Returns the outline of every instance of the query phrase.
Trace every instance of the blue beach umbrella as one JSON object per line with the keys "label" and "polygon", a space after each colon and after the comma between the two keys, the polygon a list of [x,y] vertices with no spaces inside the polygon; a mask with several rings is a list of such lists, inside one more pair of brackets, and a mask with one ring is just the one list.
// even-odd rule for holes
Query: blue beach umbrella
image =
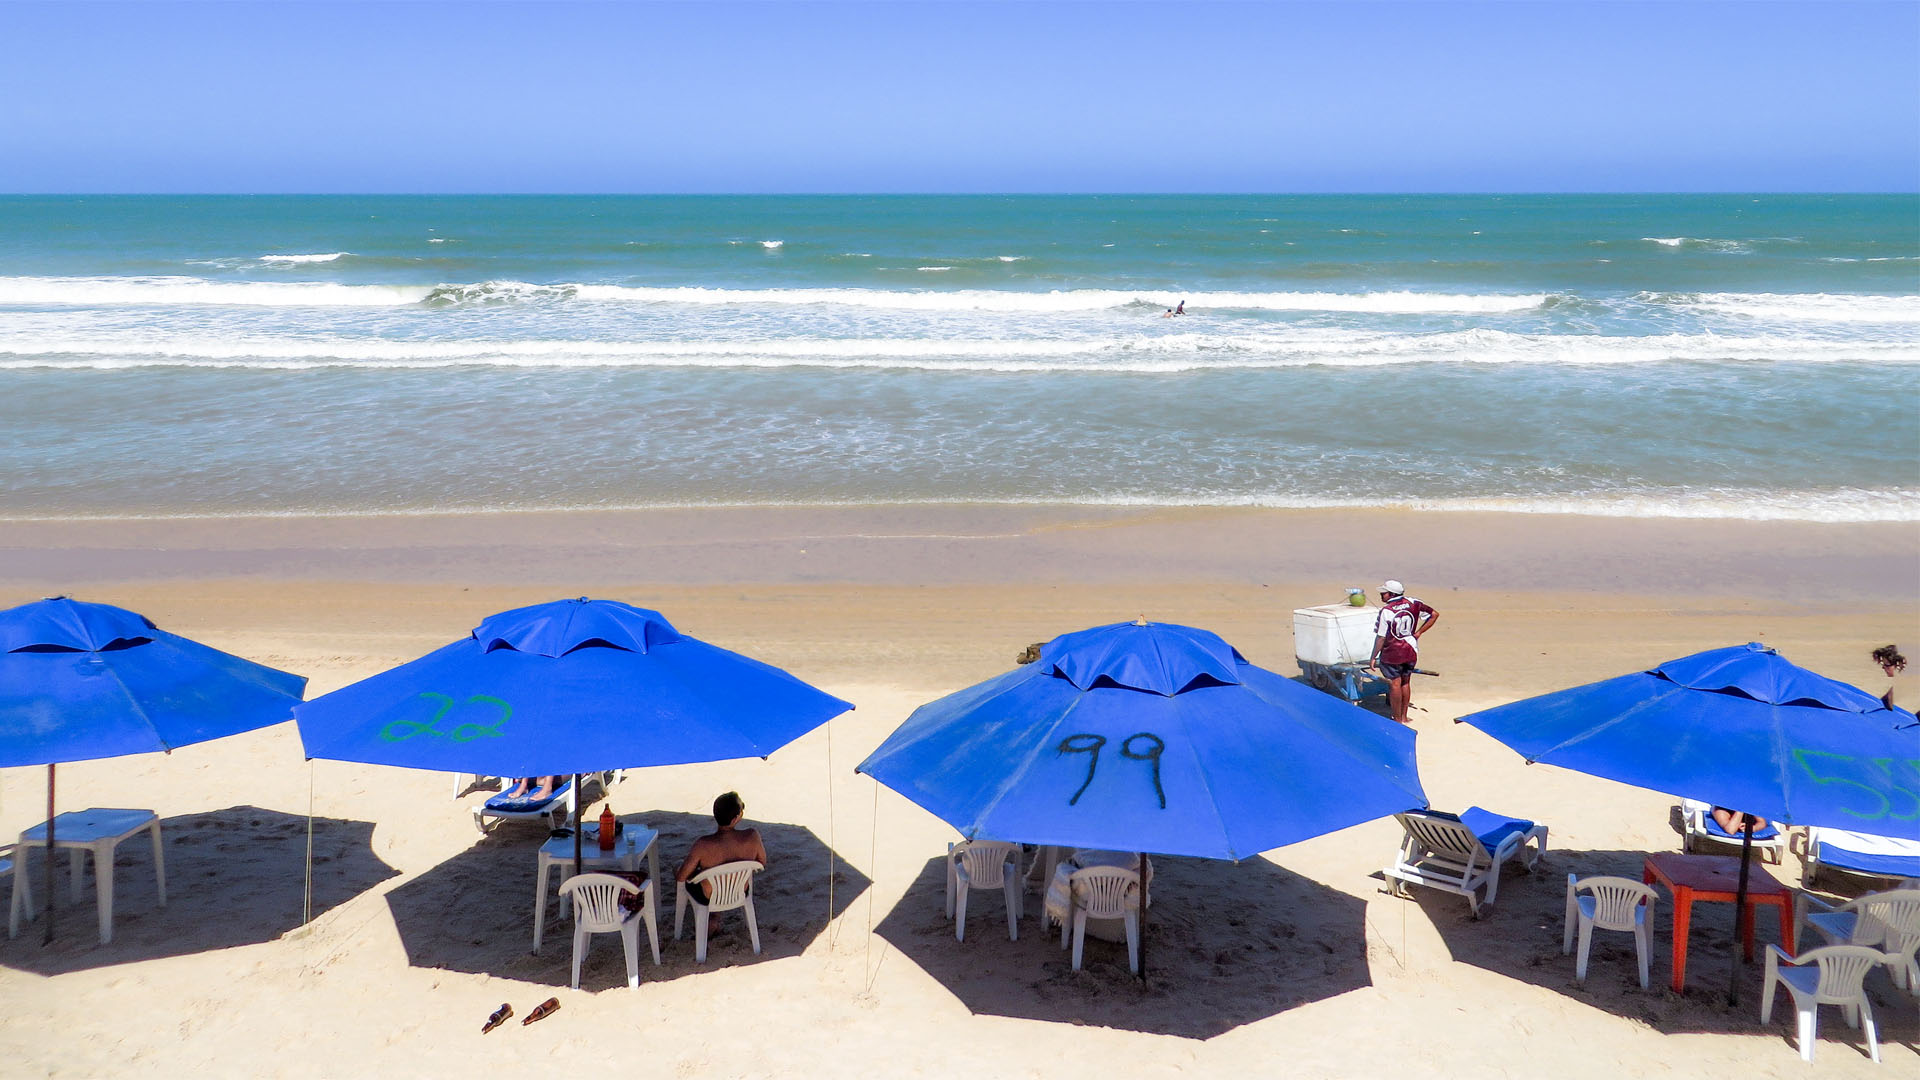
{"label": "blue beach umbrella", "polygon": [[304,703],[294,711],[308,757],[500,776],[555,775],[766,756],[853,706],[769,665],[681,634],[659,613],[618,602],[581,598],[533,605],[489,616],[467,636],[420,658]]}
{"label": "blue beach umbrella", "polygon": [[[1887,706],[1868,692],[1798,667],[1767,646],[1754,643],[1697,653],[1648,670],[1513,703],[1458,718],[1501,741],[1527,758],[1678,796],[1694,798],[1793,825],[1826,826],[1898,836],[1920,836],[1920,726],[1911,712]],[[1738,903],[1744,905],[1751,848],[1751,834],[1744,834]]]}
{"label": "blue beach umbrella", "polygon": [[661,614],[615,601],[579,599],[533,605],[490,616],[465,637],[417,659],[302,704],[294,711],[308,757],[490,775],[554,775],[765,756],[853,707],[770,665],[680,634]]}
{"label": "blue beach umbrella", "polygon": [[[921,707],[857,768],[976,839],[1141,852],[1141,878],[1147,853],[1236,860],[1428,803],[1417,776],[1414,731],[1249,663],[1232,646],[1210,631],[1142,620],[1064,634],[1043,645],[1038,661]],[[1143,940],[1139,977],[1147,978]]]}
{"label": "blue beach umbrella", "polygon": [[1236,860],[1427,803],[1416,772],[1414,731],[1249,663],[1231,645],[1205,629],[1141,622],[1098,627],[1057,637],[1042,647],[1038,661],[921,707],[857,768],[974,838]]}
{"label": "blue beach umbrella", "polygon": [[52,598],[0,611],[0,766],[48,765],[48,880],[50,941],[55,767],[58,763],[161,751],[285,722],[304,691],[306,678],[257,664],[162,630],[140,614],[108,605]]}

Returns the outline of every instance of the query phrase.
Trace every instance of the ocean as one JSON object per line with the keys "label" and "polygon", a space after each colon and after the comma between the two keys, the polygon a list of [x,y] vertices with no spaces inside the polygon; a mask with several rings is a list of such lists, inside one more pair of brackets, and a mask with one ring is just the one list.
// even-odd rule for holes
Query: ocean
{"label": "ocean", "polygon": [[1913,196],[1244,196],[440,197],[0,197],[0,517],[9,519],[926,502],[1412,508],[1831,521],[1920,520],[1920,200]]}

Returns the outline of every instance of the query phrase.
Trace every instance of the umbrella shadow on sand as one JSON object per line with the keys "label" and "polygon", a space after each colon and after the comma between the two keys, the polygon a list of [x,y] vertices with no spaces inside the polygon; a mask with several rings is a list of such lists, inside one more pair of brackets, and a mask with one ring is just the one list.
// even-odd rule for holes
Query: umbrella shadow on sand
{"label": "umbrella shadow on sand", "polygon": [[[89,856],[79,903],[70,899],[68,854],[56,853],[57,929],[52,945],[42,946],[45,916],[43,853],[37,848],[26,853],[35,896],[42,909],[38,919],[22,922],[19,938],[0,945],[0,966],[50,975],[274,941],[303,924],[307,817],[247,805],[162,819],[168,905],[159,908],[151,846],[144,833],[120,844],[114,856],[113,941],[99,945],[93,862]],[[399,873],[372,852],[370,821],[313,818],[313,917],[350,900]]]}
{"label": "umbrella shadow on sand", "polygon": [[[1729,1006],[1725,997],[1736,943],[1732,902],[1694,903],[1684,996],[1671,992],[1672,896],[1662,888],[1651,933],[1650,990],[1640,989],[1633,936],[1626,933],[1595,929],[1587,982],[1575,981],[1575,955],[1562,955],[1567,875],[1624,877],[1639,882],[1648,851],[1552,849],[1531,874],[1508,867],[1502,878],[1495,905],[1474,920],[1463,897],[1412,885],[1410,903],[1420,905],[1456,960],[1546,989],[1669,1034],[1698,1033],[1745,1035],[1777,1040],[1797,1053],[1791,999],[1784,989],[1778,991],[1771,1025],[1758,1022],[1766,945],[1781,940],[1773,908],[1758,907],[1755,918],[1756,960],[1742,965],[1739,1005]],[[1867,980],[1882,1043],[1914,1044],[1920,1036],[1909,997],[1894,988],[1883,973]],[[1823,1007],[1819,1026],[1820,1054],[1866,1052],[1863,1034],[1847,1026],[1835,1010]],[[1791,883],[1791,872],[1769,864],[1768,872]],[[1801,949],[1824,943],[1802,940]]]}
{"label": "umbrella shadow on sand", "polygon": [[[489,975],[563,987],[571,980],[572,924],[559,913],[557,898],[550,894],[542,950],[531,953],[538,845],[546,838],[545,829],[507,824],[477,842],[473,847],[389,892],[386,898],[411,965]],[[713,831],[712,816],[656,811],[626,816],[658,831],[660,877],[656,899],[663,965],[655,967],[643,928],[639,941],[642,982],[664,982],[728,966],[773,962],[803,953],[835,917],[870,886],[869,880],[803,826],[753,821],[768,851],[770,868],[756,877],[754,901],[763,952],[754,955],[742,912],[730,911],[714,915],[706,964],[694,964],[692,913],[688,913],[683,940],[673,941],[674,871],[695,838]],[[625,986],[625,961],[618,934],[592,935],[582,970],[583,991]],[[834,872],[830,888],[828,875],[829,858]]]}
{"label": "umbrella shadow on sand", "polygon": [[1281,1012],[1370,985],[1363,901],[1257,857],[1237,864],[1208,859],[1156,857],[1145,947],[1149,981],[1145,987],[1128,971],[1126,945],[1087,938],[1082,971],[1073,971],[1057,927],[1049,934],[1042,929],[1044,893],[1030,886],[1018,942],[1008,940],[1002,895],[996,890],[978,890],[970,896],[966,941],[955,941],[954,924],[943,916],[944,872],[941,858],[931,859],[875,932],[958,997],[974,1013],[1205,1039]]}

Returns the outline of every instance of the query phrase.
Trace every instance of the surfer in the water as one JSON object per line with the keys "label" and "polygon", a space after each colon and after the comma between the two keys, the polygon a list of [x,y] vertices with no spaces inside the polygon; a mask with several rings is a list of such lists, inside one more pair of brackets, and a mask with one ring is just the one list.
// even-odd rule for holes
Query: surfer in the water
{"label": "surfer in the water", "polygon": [[1174,309],[1169,309],[1163,314],[1163,318],[1170,318],[1176,316],[1184,316],[1184,300],[1181,300]]}

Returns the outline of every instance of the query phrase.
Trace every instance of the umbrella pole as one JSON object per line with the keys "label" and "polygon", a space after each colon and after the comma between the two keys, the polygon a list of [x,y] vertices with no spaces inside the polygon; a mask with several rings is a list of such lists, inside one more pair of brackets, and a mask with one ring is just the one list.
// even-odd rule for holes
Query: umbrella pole
{"label": "umbrella pole", "polygon": [[1741,934],[1743,927],[1751,932],[1750,914],[1747,909],[1747,904],[1753,823],[1752,817],[1743,817],[1741,862],[1736,897],[1736,939],[1728,995],[1728,1005],[1737,1005],[1742,958],[1746,943]]}
{"label": "umbrella pole", "polygon": [[573,871],[575,876],[582,874],[583,862],[582,853],[581,782],[579,773],[573,773],[572,778],[572,798],[575,804],[573,822],[574,850],[574,860]]}
{"label": "umbrella pole", "polygon": [[50,945],[54,934],[55,889],[54,868],[55,836],[55,764],[48,763],[47,800],[46,843],[44,850],[44,869],[47,923],[44,931],[43,945]]}
{"label": "umbrella pole", "polygon": [[1140,882],[1140,909],[1138,918],[1139,936],[1139,957],[1140,967],[1139,976],[1143,989],[1147,984],[1147,923],[1148,915],[1147,874],[1147,857],[1145,852],[1139,853],[1138,870]]}

